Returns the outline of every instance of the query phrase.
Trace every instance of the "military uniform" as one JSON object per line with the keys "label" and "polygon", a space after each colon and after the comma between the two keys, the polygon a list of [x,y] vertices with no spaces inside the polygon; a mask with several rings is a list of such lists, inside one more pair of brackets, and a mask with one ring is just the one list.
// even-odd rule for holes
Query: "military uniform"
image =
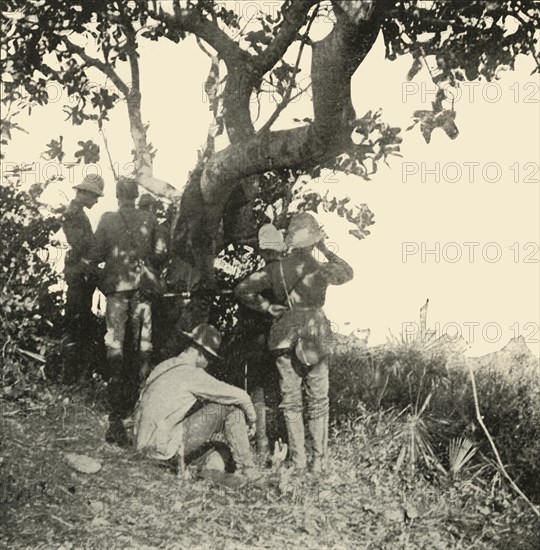
{"label": "military uniform", "polygon": [[[313,461],[323,465],[326,455],[329,405],[328,398],[328,364],[324,352],[325,345],[331,335],[330,325],[323,311],[327,287],[331,285],[340,285],[352,280],[354,270],[343,260],[326,249],[324,253],[328,261],[320,264],[311,254],[311,248],[307,247],[295,250],[280,261],[274,262],[242,281],[235,289],[235,294],[241,302],[257,311],[267,312],[272,303],[262,293],[271,288],[275,297],[275,303],[289,308],[281,316],[273,321],[267,345],[276,358],[276,365],[279,372],[282,398],[281,406],[284,410],[292,461],[297,468],[304,468],[306,464],[302,395],[302,385],[306,389],[308,426],[313,442]],[[298,356],[298,341],[310,342],[318,348],[315,363]]]}
{"label": "military uniform", "polygon": [[[149,457],[166,460],[176,455],[181,461],[181,468],[185,457],[198,451],[210,441],[223,441],[224,437],[230,447],[237,469],[247,474],[254,471],[254,463],[249,443],[246,421],[252,426],[255,421],[255,412],[252,402],[245,391],[216,379],[205,371],[210,356],[221,359],[217,352],[221,343],[221,336],[215,327],[206,323],[198,326],[190,333],[183,332],[193,343],[179,355],[160,363],[149,376],[142,391],[134,416],[135,449],[145,452]],[[198,400],[204,400],[204,405],[193,413],[193,407]]]}
{"label": "military uniform", "polygon": [[143,295],[140,290],[141,276],[141,264],[151,265],[166,253],[166,244],[159,235],[156,218],[153,214],[136,209],[133,205],[124,205],[116,212],[105,213],[100,220],[95,236],[95,242],[89,257],[95,264],[105,262],[100,284],[100,288],[107,298],[106,317],[107,330],[105,338],[111,378],[110,389],[110,397],[113,414],[118,418],[125,417],[129,412],[134,391],[129,386],[130,379],[138,377],[124,363],[124,344],[126,340],[127,328],[131,329],[133,347],[132,351],[139,366],[141,377],[147,374],[152,343],[151,303],[148,297]]}
{"label": "military uniform", "polygon": [[[81,362],[87,359],[91,340],[94,333],[94,317],[91,310],[93,293],[96,287],[96,279],[91,272],[87,258],[94,243],[94,234],[89,220],[84,210],[84,206],[77,196],[69,205],[62,218],[62,228],[69,246],[68,252],[65,259],[64,275],[67,286],[64,321],[65,325],[64,332],[65,354],[68,370],[66,374],[66,381],[71,381],[79,374]],[[97,177],[97,182],[88,177],[81,184],[73,188],[93,193],[97,196],[102,196],[102,180]]]}

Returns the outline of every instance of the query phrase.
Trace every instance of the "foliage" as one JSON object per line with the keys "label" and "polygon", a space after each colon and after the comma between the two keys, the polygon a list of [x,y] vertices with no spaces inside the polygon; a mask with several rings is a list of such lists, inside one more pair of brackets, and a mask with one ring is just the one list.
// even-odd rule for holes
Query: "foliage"
{"label": "foliage", "polygon": [[[48,103],[47,84],[52,81],[59,82],[67,91],[75,105],[66,106],[66,112],[76,125],[88,120],[103,121],[119,99],[118,93],[91,81],[87,71],[89,67],[96,67],[109,77],[111,70],[116,71],[134,52],[140,40],[170,40],[178,44],[188,33],[160,11],[164,7],[155,2],[118,0],[106,3],[60,0],[52,4],[39,0],[5,0],[2,14],[3,52],[1,70],[11,76],[4,84],[5,99],[9,101],[23,100],[27,105]],[[457,87],[461,81],[483,78],[489,81],[496,79],[500,70],[514,67],[516,57],[521,54],[539,55],[535,34],[539,21],[535,4],[532,0],[493,2],[478,0],[466,2],[399,0],[385,10],[382,25],[388,59],[412,54],[413,62],[407,78],[413,79],[424,65],[433,66],[432,79],[442,89],[446,86]],[[212,0],[186,3],[186,10],[198,13],[218,31],[228,33],[252,56],[262,55],[275,40],[283,20],[283,11],[251,14],[250,30],[236,11]],[[282,59],[266,75],[274,93],[283,99],[291,87],[295,87],[299,69]],[[336,20],[325,1],[315,7],[325,20]],[[309,43],[309,37],[300,33],[289,40]],[[314,14],[306,11],[304,25],[308,27]],[[86,52],[80,44],[91,43],[93,47]],[[434,119],[440,110],[437,106],[431,115]],[[283,9],[290,8],[285,2]]]}
{"label": "foliage", "polygon": [[[331,355],[331,412],[337,427],[355,421],[360,411],[369,410],[388,415],[388,438],[393,440],[393,451],[388,458],[395,465],[409,464],[409,470],[413,469],[413,463],[434,466],[440,471],[444,468],[452,477],[461,474],[467,469],[478,469],[475,459],[492,456],[489,444],[477,424],[466,361],[447,364],[448,357],[440,352],[424,348],[415,342],[409,344],[393,339],[386,345],[366,350],[350,349]],[[486,365],[480,364],[474,368],[482,416],[511,475],[533,501],[540,502],[540,470],[537,458],[540,454],[540,389],[538,385],[538,362],[534,358],[518,356],[512,359],[495,359]],[[422,458],[413,462],[411,457]]]}
{"label": "foliage", "polygon": [[19,178],[11,177],[0,182],[0,232],[2,236],[2,246],[0,250],[0,285],[2,289],[0,296],[0,337],[1,357],[0,374],[4,393],[12,395],[31,391],[40,376],[35,354],[45,356],[54,345],[60,318],[60,292],[51,292],[50,287],[58,282],[58,277],[46,259],[46,248],[50,243],[51,235],[59,229],[59,222],[53,212],[47,210],[37,200],[40,190],[33,187],[28,191],[24,191]]}
{"label": "foliage", "polygon": [[[515,362],[502,366],[494,363],[476,371],[476,382],[483,419],[495,441],[503,462],[517,483],[536,501],[540,501],[540,460],[540,398],[539,371],[538,362],[533,360],[530,364]],[[467,392],[466,400],[462,406],[472,418],[473,404],[471,394]],[[490,454],[488,445],[484,443],[480,448],[484,453]]]}
{"label": "foliage", "polygon": [[474,456],[477,450],[473,441],[466,437],[461,436],[451,440],[449,444],[449,454],[448,452],[449,470],[452,475],[456,475],[464,469],[467,464]]}

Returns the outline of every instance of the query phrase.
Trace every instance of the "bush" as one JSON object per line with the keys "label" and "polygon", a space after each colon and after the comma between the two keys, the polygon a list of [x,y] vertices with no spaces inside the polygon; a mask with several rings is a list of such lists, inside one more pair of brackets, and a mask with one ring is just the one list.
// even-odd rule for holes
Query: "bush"
{"label": "bush", "polygon": [[32,390],[41,376],[39,368],[39,356],[46,356],[56,344],[60,325],[61,301],[60,292],[51,292],[50,287],[58,282],[58,276],[44,257],[43,251],[51,242],[51,235],[57,231],[60,225],[55,213],[46,209],[37,199],[42,189],[34,185],[28,192],[22,189],[20,178],[3,178],[0,184],[0,233],[2,237],[2,246],[0,250],[0,323],[0,375],[4,394],[15,396]]}
{"label": "bush", "polygon": [[430,455],[432,449],[438,464],[450,470],[449,442],[463,436],[474,442],[479,455],[494,459],[491,447],[477,421],[468,367],[471,361],[475,373],[480,409],[485,423],[494,439],[502,459],[509,472],[531,499],[540,502],[540,393],[538,361],[529,353],[501,353],[488,356],[488,361],[463,357],[449,363],[446,354],[436,350],[424,349],[416,343],[410,345],[395,341],[383,346],[362,351],[348,350],[331,355],[331,414],[334,425],[338,428],[354,422],[365,409],[382,413],[390,410],[395,425],[389,436],[404,445],[394,447],[394,464],[408,457],[414,463],[419,461],[433,465]]}
{"label": "bush", "polygon": [[[531,362],[530,364],[511,363],[503,369],[500,365],[492,364],[479,369],[475,376],[479,397],[480,409],[485,423],[494,439],[501,458],[512,477],[529,496],[540,503],[540,389],[538,365]],[[468,392],[466,404],[470,417],[473,407],[472,396]],[[480,449],[486,453],[492,454],[487,441],[483,441]]]}

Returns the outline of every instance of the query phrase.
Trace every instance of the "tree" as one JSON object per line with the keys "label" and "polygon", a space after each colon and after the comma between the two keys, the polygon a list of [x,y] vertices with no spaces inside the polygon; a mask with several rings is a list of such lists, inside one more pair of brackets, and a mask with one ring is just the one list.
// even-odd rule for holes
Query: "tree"
{"label": "tree", "polygon": [[[411,53],[413,62],[407,77],[412,80],[424,64],[437,68],[430,73],[439,90],[431,109],[412,113],[427,142],[435,128],[442,128],[453,140],[458,134],[453,106],[448,106],[446,90],[465,80],[494,79],[501,68],[512,68],[519,53],[539,57],[535,34],[540,18],[533,1],[415,0],[284,0],[277,13],[258,15],[258,30],[246,32],[242,19],[224,3],[213,0],[170,0],[114,0],[106,3],[95,0],[5,0],[2,21],[2,72],[10,77],[4,84],[4,102],[44,105],[47,101],[46,84],[56,80],[78,99],[76,104],[65,108],[74,125],[91,119],[101,125],[118,100],[126,100],[135,159],[141,184],[152,192],[181,203],[172,227],[175,253],[199,269],[206,285],[214,285],[214,257],[240,234],[247,237],[234,221],[240,209],[262,203],[290,204],[292,186],[300,174],[317,174],[324,167],[368,177],[387,156],[399,153],[400,130],[381,121],[380,113],[369,113],[358,119],[351,98],[351,79],[382,31],[389,60]],[[168,40],[179,43],[192,34],[209,57],[211,66],[206,88],[215,121],[181,197],[177,189],[153,175],[153,152],[143,123],[139,65],[140,45],[145,40]],[[300,60],[307,47],[312,51],[310,75],[313,117],[291,129],[273,130],[273,125],[296,95],[306,91],[299,88]],[[323,200],[328,209],[346,217],[357,226],[351,232],[362,239],[373,220],[368,208],[356,209],[345,200],[340,202],[311,194],[304,197],[303,208],[313,208]],[[252,97],[262,93],[263,83],[270,83],[278,101],[275,112],[264,122],[255,121],[249,105]],[[315,41],[309,36],[315,19],[323,13],[333,19],[333,28],[324,39]],[[91,71],[100,71],[116,86],[116,93],[89,84]],[[230,144],[222,150],[215,150],[215,138],[225,131]],[[298,52],[294,65],[283,59],[292,51]],[[7,120],[2,124],[9,129],[14,123]],[[251,235],[256,234],[251,218]],[[22,99],[22,89],[29,99]]]}

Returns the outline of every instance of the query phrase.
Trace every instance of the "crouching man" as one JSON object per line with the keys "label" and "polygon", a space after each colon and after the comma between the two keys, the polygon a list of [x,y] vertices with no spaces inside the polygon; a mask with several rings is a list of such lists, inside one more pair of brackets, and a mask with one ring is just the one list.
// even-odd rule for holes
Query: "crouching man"
{"label": "crouching man", "polygon": [[[185,333],[191,340],[191,345],[182,353],[157,365],[147,379],[136,408],[134,430],[136,450],[145,452],[149,457],[164,460],[179,456],[179,468],[183,469],[183,458],[199,449],[209,441],[226,441],[230,447],[232,456],[236,464],[236,473],[251,479],[257,477],[248,437],[248,424],[252,430],[256,420],[254,407],[247,393],[241,389],[220,381],[208,374],[205,370],[210,360],[214,358],[221,359],[217,353],[221,342],[221,335],[213,325],[201,324],[190,333]],[[199,398],[208,402],[193,414],[187,414]]]}

